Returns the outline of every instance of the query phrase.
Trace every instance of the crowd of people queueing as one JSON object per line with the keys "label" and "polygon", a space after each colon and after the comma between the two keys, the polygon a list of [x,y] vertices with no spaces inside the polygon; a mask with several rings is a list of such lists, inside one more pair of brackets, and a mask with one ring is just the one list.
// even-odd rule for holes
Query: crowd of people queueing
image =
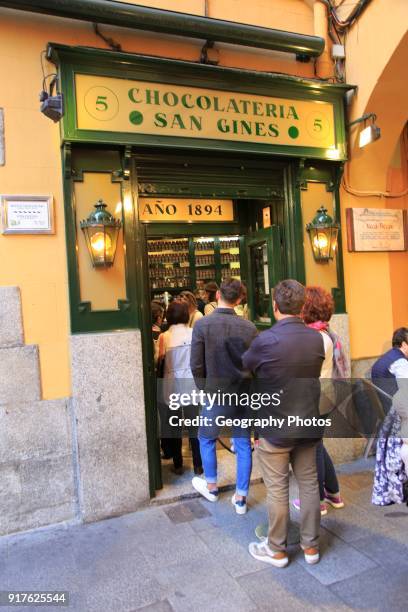
{"label": "crowd of people queueing", "polygon": [[[213,283],[206,287],[206,295],[184,291],[171,302],[165,314],[160,304],[152,303],[154,341],[158,376],[169,379],[193,379],[198,388],[208,388],[212,381],[225,377],[232,378],[252,377],[270,381],[277,389],[305,377],[309,380],[327,380],[334,376],[345,378],[350,376],[339,337],[330,329],[329,322],[334,311],[332,295],[320,287],[306,287],[292,279],[282,281],[275,288],[273,294],[273,313],[276,322],[272,327],[260,333],[240,305],[245,298],[245,288],[239,280],[225,279],[219,288]],[[292,501],[295,508],[300,511],[300,542],[307,564],[319,562],[319,542],[320,518],[326,514],[329,506],[339,509],[344,506],[334,465],[321,439],[301,438],[292,439],[260,434],[256,442],[256,452],[267,494],[269,525],[267,538],[249,545],[249,553],[257,559],[278,567],[284,567],[290,562],[286,551],[289,521],[289,466],[291,466],[299,488],[299,498]],[[216,441],[220,430],[213,422],[216,415],[240,415],[240,406],[215,406],[211,408],[212,424],[199,427],[198,437],[190,436],[195,476],[192,480],[193,488],[212,503],[218,500]],[[236,489],[231,500],[237,514],[245,514],[252,466],[251,431],[234,425],[232,442],[236,458]],[[402,328],[393,339],[393,350],[379,362],[386,377],[390,376],[394,383],[393,392],[398,391],[392,366],[397,360],[405,378],[408,364],[408,329]],[[163,457],[172,458],[176,474],[183,471],[181,431],[179,436],[162,439]],[[316,408],[319,414],[326,410],[322,398],[318,396]],[[404,439],[400,442],[401,460],[406,461]],[[168,412],[162,408],[161,421],[168,419]],[[162,327],[164,314],[167,322],[166,332]]]}

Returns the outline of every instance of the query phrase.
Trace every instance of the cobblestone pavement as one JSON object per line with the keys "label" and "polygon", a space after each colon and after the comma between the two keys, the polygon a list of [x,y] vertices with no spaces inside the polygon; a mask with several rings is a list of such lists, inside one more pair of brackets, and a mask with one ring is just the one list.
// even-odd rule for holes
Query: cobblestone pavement
{"label": "cobblestone pavement", "polygon": [[[306,566],[298,546],[290,546],[291,564],[285,569],[276,569],[256,561],[247,552],[248,543],[254,540],[254,526],[266,521],[265,490],[261,483],[251,489],[249,513],[244,516],[236,515],[230,502],[231,493],[223,493],[219,502],[214,504],[201,499],[193,499],[165,506],[151,507],[133,514],[88,525],[71,525],[0,538],[0,590],[50,589],[70,591],[70,610],[81,612],[131,612],[138,609],[147,612],[238,611],[347,610],[407,610],[408,590],[408,510],[406,506],[373,507],[370,502],[372,478],[372,462],[362,460],[339,468],[342,490],[347,506],[342,510],[331,510],[322,521],[322,560],[317,566]],[[30,610],[53,610],[57,608],[30,607]],[[291,484],[291,497],[296,496],[296,485]],[[4,610],[29,609],[5,607]]]}

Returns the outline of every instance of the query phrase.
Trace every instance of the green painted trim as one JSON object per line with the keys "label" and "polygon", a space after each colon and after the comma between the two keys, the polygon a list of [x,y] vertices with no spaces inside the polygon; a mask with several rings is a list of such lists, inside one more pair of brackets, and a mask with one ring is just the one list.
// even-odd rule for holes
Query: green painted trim
{"label": "green painted trim", "polygon": [[[248,302],[251,318],[259,330],[268,329],[275,321],[272,304],[272,293],[273,289],[278,282],[284,279],[280,230],[279,225],[273,225],[268,228],[264,228],[250,234],[245,240],[245,248],[247,265],[248,281]],[[271,319],[271,324],[265,323],[255,322],[253,314],[255,312],[254,291],[254,287],[251,268],[251,259],[250,252],[251,248],[261,243],[266,243],[267,247],[268,264],[269,296],[269,315]]]}
{"label": "green painted trim", "polygon": [[[93,311],[90,302],[82,302],[81,297],[77,254],[77,239],[76,216],[73,182],[83,180],[83,171],[104,172],[110,172],[114,181],[122,181],[121,190],[122,200],[131,197],[128,181],[119,177],[123,172],[123,155],[121,161],[121,167],[117,168],[112,165],[108,168],[99,157],[84,161],[84,166],[75,169],[74,154],[69,144],[65,144],[62,150],[62,161],[64,181],[64,199],[66,240],[68,271],[71,324],[71,334],[81,333],[96,332],[120,329],[134,329],[139,327],[139,322],[136,298],[137,284],[132,262],[135,257],[133,234],[133,210],[128,211],[122,206],[122,227],[124,244],[126,244],[125,261],[126,299],[118,301],[118,310]],[[119,152],[115,152],[119,161]]]}
{"label": "green painted trim", "polygon": [[[326,190],[333,193],[333,198],[334,220],[340,224],[340,230],[338,236],[338,247],[336,261],[337,287],[333,287],[331,291],[335,302],[335,314],[342,314],[346,312],[344,274],[343,261],[342,238],[340,199],[339,191],[344,164],[329,164],[325,162],[310,160],[302,160],[299,165],[297,183],[302,190],[307,190],[309,182],[322,183],[326,183]],[[311,221],[309,220],[303,220],[301,228],[303,241],[303,223]],[[310,248],[310,244],[306,244],[304,248]]]}
{"label": "green painted trim", "polygon": [[304,284],[305,282],[305,267],[303,246],[302,214],[300,192],[300,186],[297,180],[297,171],[300,161],[299,160],[288,166],[285,175],[284,225],[283,240],[283,247],[286,255],[285,260],[286,263],[285,276],[289,278],[293,278]]}
{"label": "green painted trim", "polygon": [[347,147],[343,98],[346,91],[353,87],[297,77],[194,64],[189,62],[87,49],[69,47],[50,43],[49,48],[49,57],[59,68],[62,89],[66,98],[66,107],[68,111],[62,120],[62,136],[64,140],[75,142],[122,144],[133,144],[139,147],[160,147],[197,150],[216,150],[228,152],[238,152],[322,159],[327,159],[326,149],[320,148],[262,144],[205,139],[147,135],[86,130],[76,129],[74,78],[75,73],[99,75],[164,83],[192,86],[243,93],[247,93],[289,98],[301,100],[319,100],[331,102],[334,107],[336,144],[339,152],[339,160],[345,160],[347,156]]}

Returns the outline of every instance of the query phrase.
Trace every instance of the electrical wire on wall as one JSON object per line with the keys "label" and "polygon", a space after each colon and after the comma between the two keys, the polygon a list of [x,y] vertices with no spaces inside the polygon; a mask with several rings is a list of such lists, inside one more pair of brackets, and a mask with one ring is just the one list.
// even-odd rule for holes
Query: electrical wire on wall
{"label": "electrical wire on wall", "polygon": [[[357,190],[350,186],[349,181],[348,170],[349,164],[346,162],[342,182],[342,186],[347,193],[359,197],[369,197],[392,198],[401,198],[408,195],[408,187],[398,193],[375,191],[369,191]],[[408,156],[408,124],[406,124],[401,135],[401,148],[404,160],[406,160]],[[407,167],[405,169],[405,178],[407,179],[408,174]]]}
{"label": "electrical wire on wall", "polygon": [[[331,40],[334,45],[342,45],[345,49],[346,43],[347,31],[352,26],[372,0],[360,0],[354,7],[346,19],[342,20],[337,13],[337,9],[344,5],[345,0],[341,0],[337,4],[332,0],[317,0],[326,5],[328,12],[328,33]],[[334,80],[337,82],[345,82],[345,57],[338,57],[333,58],[334,64]]]}

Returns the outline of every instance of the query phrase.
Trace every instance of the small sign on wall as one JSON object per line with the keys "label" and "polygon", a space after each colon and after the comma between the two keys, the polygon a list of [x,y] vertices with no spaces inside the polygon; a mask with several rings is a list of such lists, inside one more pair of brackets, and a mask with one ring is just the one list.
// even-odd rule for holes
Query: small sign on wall
{"label": "small sign on wall", "polygon": [[141,221],[146,222],[229,222],[234,220],[234,212],[232,200],[216,200],[165,198],[161,199],[146,197],[139,198],[139,217]]}
{"label": "small sign on wall", "polygon": [[399,209],[350,208],[346,209],[348,250],[352,252],[381,252],[404,251],[408,249],[407,222],[407,211]]}
{"label": "small sign on wall", "polygon": [[2,234],[52,234],[55,232],[54,223],[54,215],[53,200],[52,196],[14,195],[1,195]]}

